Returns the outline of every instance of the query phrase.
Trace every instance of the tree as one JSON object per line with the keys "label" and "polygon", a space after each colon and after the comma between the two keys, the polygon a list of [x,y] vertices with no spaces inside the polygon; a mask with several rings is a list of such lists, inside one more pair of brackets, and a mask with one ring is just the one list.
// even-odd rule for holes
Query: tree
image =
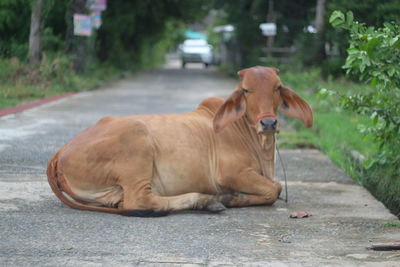
{"label": "tree", "polygon": [[314,43],[314,64],[319,65],[325,58],[325,47],[324,36],[325,14],[326,0],[317,0],[316,12],[315,25],[316,31]]}
{"label": "tree", "polygon": [[41,58],[42,48],[43,21],[42,16],[43,6],[44,0],[35,0],[33,4],[32,10],[30,30],[29,41],[29,63],[33,65],[39,63]]}
{"label": "tree", "polygon": [[28,53],[28,49],[29,27],[26,26],[30,24],[31,8],[30,0],[1,0],[0,3],[0,57],[17,57],[21,59],[25,59]]}

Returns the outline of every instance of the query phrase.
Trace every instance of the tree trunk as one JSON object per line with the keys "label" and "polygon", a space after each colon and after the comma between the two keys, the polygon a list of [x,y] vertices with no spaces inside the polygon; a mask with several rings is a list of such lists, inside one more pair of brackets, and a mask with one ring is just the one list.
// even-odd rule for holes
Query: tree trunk
{"label": "tree trunk", "polygon": [[[267,18],[267,22],[274,23],[275,23],[275,18],[276,18],[274,10],[274,4],[273,0],[269,0],[268,3],[268,9]],[[267,48],[271,49],[273,47],[274,39],[275,36],[267,36]],[[272,53],[269,51],[267,54],[269,58],[272,58]]]}
{"label": "tree trunk", "polygon": [[315,23],[316,31],[314,43],[315,50],[314,59],[314,64],[318,64],[322,62],[326,57],[325,53],[324,40],[325,13],[326,5],[327,0],[317,0],[316,14]]}
{"label": "tree trunk", "polygon": [[33,4],[31,19],[30,31],[29,42],[29,64],[35,64],[39,63],[41,59],[42,47],[42,34],[43,30],[42,17],[42,13],[44,0],[36,0]]}

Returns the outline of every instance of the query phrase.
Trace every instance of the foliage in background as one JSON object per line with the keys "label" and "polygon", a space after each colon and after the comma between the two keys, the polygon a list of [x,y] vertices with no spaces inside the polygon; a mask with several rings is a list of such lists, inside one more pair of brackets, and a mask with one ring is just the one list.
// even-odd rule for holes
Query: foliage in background
{"label": "foliage in background", "polygon": [[31,10],[31,1],[25,0],[2,0],[0,3],[0,57],[7,57],[16,56],[21,58],[25,58],[28,51],[28,42],[30,20]]}
{"label": "foliage in background", "polygon": [[[330,0],[327,2],[326,19],[327,24],[330,16],[335,10],[345,13],[349,11],[353,12],[355,17],[369,25],[377,27],[384,24],[386,22],[400,23],[400,6],[398,0],[384,0],[380,1],[372,0],[355,1],[341,0]],[[322,69],[322,73],[325,77],[332,75],[336,77],[345,73],[341,67],[345,62],[347,55],[347,49],[349,45],[349,36],[347,32],[333,27],[329,27],[328,23],[324,34],[324,38],[327,45],[331,48],[330,55],[328,55],[327,60],[321,65]]]}
{"label": "foliage in background", "polygon": [[[266,21],[268,10],[268,0],[150,0],[134,1],[114,0],[108,2],[108,8],[103,14],[103,24],[94,40],[94,45],[88,49],[94,62],[101,61],[123,68],[150,64],[150,62],[159,61],[166,49],[177,42],[185,23],[194,21],[206,15],[211,7],[220,11],[224,18],[218,20],[228,24],[233,24],[236,28],[232,49],[236,50],[238,60],[235,69],[261,64],[260,58],[266,56],[262,49],[266,44],[266,37],[261,35],[259,24]],[[274,43],[275,47],[296,47],[297,51],[290,65],[302,68],[314,65],[312,58],[314,34],[304,31],[308,26],[314,24],[316,1],[303,0],[291,1],[274,1],[274,9],[277,31]],[[0,57],[5,58],[16,56],[23,61],[27,55],[30,15],[32,0],[1,0],[0,5]],[[380,25],[384,22],[399,22],[400,5],[397,0],[386,0],[382,1],[370,0],[361,1],[329,0],[326,7],[326,15],[335,10],[347,11],[352,10],[359,19],[371,25]],[[67,18],[68,10],[74,0],[65,1],[45,0],[44,37],[44,51],[60,52],[64,51],[69,38]],[[346,56],[348,38],[344,31],[340,31],[326,26],[323,37],[328,49],[328,57],[320,66],[325,77],[331,75],[336,76],[342,73],[341,67]]]}
{"label": "foliage in background", "polygon": [[[345,32],[331,27],[328,22],[330,14],[335,10],[347,11],[352,10],[359,19],[370,25],[381,25],[385,22],[400,22],[400,6],[398,0],[385,0],[381,1],[371,0],[360,1],[332,0],[327,1],[325,22],[326,26],[322,35],[326,48],[322,57],[326,59],[321,63],[315,62],[314,57],[315,48],[314,43],[316,34],[306,30],[311,25],[315,25],[316,1],[303,0],[289,1],[280,1],[274,0],[274,10],[277,32],[274,42],[274,47],[295,47],[296,52],[289,64],[299,70],[311,67],[318,67],[322,69],[322,75],[326,77],[330,76],[337,77],[344,74],[342,67],[347,56],[348,38]],[[219,25],[226,24],[231,24],[235,26],[234,44],[240,59],[233,68],[237,69],[259,64],[266,64],[265,62],[260,62],[260,58],[266,56],[262,49],[266,44],[266,37],[262,36],[258,25],[267,21],[268,5],[268,0],[215,0],[214,8],[221,11],[224,20],[219,20]],[[270,60],[267,64],[274,64]]]}
{"label": "foliage in background", "polygon": [[[206,15],[212,2],[208,0],[150,0],[134,1],[116,0],[108,1],[108,9],[102,13],[103,26],[90,37],[74,37],[72,33],[72,9],[76,7],[77,3],[82,4],[85,0],[72,0],[66,1],[44,0],[43,21],[44,26],[43,45],[43,59],[39,66],[28,66],[27,61],[30,22],[33,0],[0,0],[0,108],[17,104],[24,101],[40,98],[68,91],[84,90],[96,84],[96,80],[101,81],[127,69],[131,70],[160,64],[169,48],[179,41],[186,23],[191,22]],[[80,59],[85,65],[82,73],[74,73],[74,67],[77,54],[73,52],[73,45],[80,43],[85,51]]]}
{"label": "foliage in background", "polygon": [[362,131],[366,136],[370,136],[374,141],[378,143],[381,150],[377,155],[368,161],[366,167],[370,167],[375,164],[386,165],[397,167],[398,175],[400,175],[400,143],[399,135],[400,131],[400,28],[397,24],[387,23],[381,28],[368,27],[353,20],[353,12],[348,12],[345,16],[341,11],[336,11],[332,15],[330,20],[333,26],[350,31],[350,46],[348,49],[348,55],[346,63],[343,67],[350,74],[357,75],[361,81],[369,84],[374,89],[368,91],[352,94],[340,95],[342,105],[346,108],[359,114],[369,116],[372,120],[372,126],[368,127],[362,127]]}

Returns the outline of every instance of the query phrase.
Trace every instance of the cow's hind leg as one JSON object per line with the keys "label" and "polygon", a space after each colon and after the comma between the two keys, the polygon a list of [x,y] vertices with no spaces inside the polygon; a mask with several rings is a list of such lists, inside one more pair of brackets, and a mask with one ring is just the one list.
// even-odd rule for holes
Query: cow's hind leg
{"label": "cow's hind leg", "polygon": [[122,206],[123,212],[120,214],[128,216],[161,216],[173,211],[192,210],[203,210],[213,212],[220,212],[226,209],[222,203],[218,201],[216,196],[198,193],[190,193],[173,196],[160,196],[152,193],[150,183],[140,187],[142,189],[137,191],[138,187],[128,188],[131,186],[123,186],[124,192],[124,196]]}
{"label": "cow's hind leg", "polygon": [[160,196],[153,193],[151,186],[151,182],[155,173],[154,162],[156,157],[157,149],[150,133],[144,123],[140,121],[130,121],[129,124],[125,125],[118,139],[119,143],[114,145],[120,149],[114,158],[115,163],[113,166],[114,176],[117,177],[117,184],[122,187],[123,193],[123,198],[118,207],[123,215],[138,216],[161,216],[171,211],[175,211],[191,209],[203,209],[215,212],[221,211],[226,208],[217,200],[215,196],[196,193],[191,193],[174,196]]}
{"label": "cow's hind leg", "polygon": [[165,209],[169,211],[194,210],[203,210],[217,213],[222,211],[226,209],[222,203],[218,201],[216,196],[198,193],[189,193],[175,196],[153,196],[155,200],[159,202],[159,206],[161,209]]}
{"label": "cow's hind leg", "polygon": [[217,201],[216,196],[197,193],[190,193],[174,196],[160,196],[153,193],[151,186],[151,181],[154,175],[154,161],[156,149],[152,138],[145,125],[139,121],[135,121],[130,124],[121,135],[121,150],[118,154],[119,158],[115,159],[116,163],[114,169],[118,178],[118,185],[122,186],[123,194],[123,200],[119,205],[122,214],[130,216],[160,216],[165,215],[171,211],[176,211],[192,209],[196,209],[205,210],[213,212],[219,212],[225,209],[224,205]]}

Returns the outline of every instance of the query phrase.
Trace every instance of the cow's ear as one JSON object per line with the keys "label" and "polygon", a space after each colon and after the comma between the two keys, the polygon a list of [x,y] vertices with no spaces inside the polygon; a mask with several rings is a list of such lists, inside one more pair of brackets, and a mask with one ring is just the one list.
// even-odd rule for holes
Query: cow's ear
{"label": "cow's ear", "polygon": [[294,117],[300,119],[309,129],[313,124],[313,113],[312,109],[309,104],[305,101],[293,91],[290,89],[285,87],[281,87],[280,92],[282,100],[282,103],[279,108],[282,112],[289,116]]}
{"label": "cow's ear", "polygon": [[230,123],[236,121],[244,115],[246,111],[246,101],[243,90],[237,89],[230,95],[218,110],[215,115],[213,121],[213,126],[215,131],[218,132],[222,131],[223,128]]}

